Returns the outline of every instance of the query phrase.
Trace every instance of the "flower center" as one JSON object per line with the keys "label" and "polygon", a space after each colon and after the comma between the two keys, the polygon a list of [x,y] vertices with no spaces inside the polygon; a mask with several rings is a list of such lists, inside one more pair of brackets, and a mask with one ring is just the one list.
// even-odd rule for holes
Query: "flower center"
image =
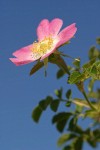
{"label": "flower center", "polygon": [[50,51],[53,45],[53,39],[50,37],[45,37],[44,40],[43,40],[39,42],[34,42],[33,45],[32,49],[31,49],[33,53],[34,56],[33,57],[37,59],[41,57],[43,55]]}

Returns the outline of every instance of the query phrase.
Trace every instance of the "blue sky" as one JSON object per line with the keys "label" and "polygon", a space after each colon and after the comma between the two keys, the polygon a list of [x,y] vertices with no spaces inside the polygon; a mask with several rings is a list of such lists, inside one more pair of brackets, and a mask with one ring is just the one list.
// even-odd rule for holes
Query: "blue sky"
{"label": "blue sky", "polygon": [[[22,47],[32,43],[33,41],[37,39],[36,34],[36,29],[40,21],[45,18],[51,20],[54,18],[60,18],[64,21],[63,28],[68,25],[75,22],[77,25],[78,30],[75,38],[71,40],[71,44],[63,48],[63,51],[67,54],[73,57],[81,57],[83,63],[87,61],[87,52],[91,45],[95,44],[96,37],[100,36],[100,0],[93,1],[95,0],[58,0],[21,0],[0,0],[0,149],[3,150],[40,150],[40,149],[44,150],[51,149],[57,150],[56,141],[60,135],[51,124],[51,118],[53,114],[49,109],[42,117],[39,124],[33,123],[31,116],[32,109],[36,106],[40,99],[45,98],[45,96],[49,94],[53,95],[54,90],[63,86],[66,90],[72,87],[65,83],[66,77],[63,79],[57,81],[56,78],[57,67],[52,65],[48,65],[48,75],[46,79],[44,76],[44,70],[42,69],[35,74],[34,76],[30,77],[29,72],[32,67],[34,63],[18,67],[15,66],[9,59],[14,51]],[[75,89],[72,96],[77,96],[77,92]],[[92,150],[87,144],[84,149]],[[66,59],[67,63],[69,63],[70,59]]]}

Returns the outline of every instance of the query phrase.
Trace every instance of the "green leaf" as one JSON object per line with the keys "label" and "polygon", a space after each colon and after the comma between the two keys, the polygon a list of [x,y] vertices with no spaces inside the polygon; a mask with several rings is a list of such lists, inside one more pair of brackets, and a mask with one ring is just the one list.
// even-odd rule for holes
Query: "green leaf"
{"label": "green leaf", "polygon": [[95,80],[100,80],[100,61],[96,61],[95,57],[94,59],[91,59],[88,63],[84,64],[82,70],[84,70],[80,73],[79,71],[73,71],[71,75],[69,76],[68,83],[73,84],[77,83],[82,82],[87,79],[90,78],[91,78]]}
{"label": "green leaf", "polygon": [[97,44],[99,44],[100,46],[100,38],[99,36],[96,40]]}
{"label": "green leaf", "polygon": [[30,72],[30,75],[32,75],[38,71],[38,70],[44,66],[44,63],[39,61],[38,60],[37,64],[34,65]]}
{"label": "green leaf", "polygon": [[64,147],[63,150],[75,150],[69,145],[68,145]]}
{"label": "green leaf", "polygon": [[66,57],[67,58],[74,59],[76,58],[74,58],[69,55],[65,54],[62,52],[60,52],[60,55]]}
{"label": "green leaf", "polygon": [[97,92],[90,92],[86,95],[90,98],[98,99],[97,98]]}
{"label": "green leaf", "polygon": [[46,103],[49,104],[52,102],[53,98],[51,96],[47,96],[46,99]]}
{"label": "green leaf", "polygon": [[42,110],[40,106],[36,106],[38,107],[35,107],[35,110],[34,108],[32,114],[32,118],[37,124],[39,120],[42,113]]}
{"label": "green leaf", "polygon": [[49,56],[49,62],[55,64],[66,73],[69,75],[70,73],[67,65],[62,57],[58,54],[53,54]]}
{"label": "green leaf", "polygon": [[69,119],[69,117],[73,114],[69,112],[62,112],[57,114],[53,117],[52,122],[52,123],[56,123],[64,119]]}
{"label": "green leaf", "polygon": [[79,69],[80,67],[80,59],[78,58],[79,59],[75,59],[73,63],[75,67]]}
{"label": "green leaf", "polygon": [[78,118],[75,116],[70,120],[68,128],[68,130],[73,131],[76,126]]}
{"label": "green leaf", "polygon": [[57,98],[56,100],[53,100],[50,105],[50,107],[55,113],[58,109],[58,107],[60,102]]}
{"label": "green leaf", "polygon": [[100,51],[99,49],[99,54],[98,58],[100,61]]}
{"label": "green leaf", "polygon": [[39,102],[39,106],[40,106],[42,110],[46,110],[46,109],[48,105],[46,104],[46,100],[42,100]]}
{"label": "green leaf", "polygon": [[74,127],[75,128],[69,128],[69,131],[73,132],[71,131],[75,132],[74,133],[82,135],[84,132],[81,127],[76,124]]}
{"label": "green leaf", "polygon": [[69,107],[71,106],[71,101],[69,99],[66,103],[66,106]]}
{"label": "green leaf", "polygon": [[44,74],[45,72],[45,78],[47,75],[47,71],[48,61],[48,57],[46,57],[43,61],[44,65],[45,69],[44,67],[45,71]]}
{"label": "green leaf", "polygon": [[59,79],[64,76],[65,72],[61,69],[59,69],[57,73],[57,79]]}
{"label": "green leaf", "polygon": [[59,113],[53,117],[52,122],[52,123],[56,123],[56,127],[59,132],[62,132],[64,129],[67,122],[72,114],[73,113],[60,112],[62,113]]}
{"label": "green leaf", "polygon": [[100,80],[100,61],[96,61],[92,66],[89,72],[91,77],[96,80]]}
{"label": "green leaf", "polygon": [[78,105],[76,105],[76,110],[75,111],[76,113],[80,113],[79,116],[82,116],[83,107],[82,107]]}
{"label": "green leaf", "polygon": [[61,99],[62,98],[62,94],[63,90],[61,87],[59,90],[55,90],[55,93],[57,97]]}
{"label": "green leaf", "polygon": [[92,46],[89,51],[89,55],[88,53],[89,57],[90,60],[94,58],[98,58],[99,54],[98,48],[97,50],[95,46]]}
{"label": "green leaf", "polygon": [[62,146],[62,145],[66,143],[64,142],[69,142],[67,141],[71,140],[77,136],[74,134],[63,134],[58,140],[57,144],[59,145],[57,146]]}
{"label": "green leaf", "polygon": [[[99,110],[87,110],[86,112],[85,110],[85,115],[83,116],[88,117],[89,117],[94,119],[98,121],[99,121],[100,117],[100,113]],[[95,107],[95,106],[94,105],[94,107]]]}
{"label": "green leaf", "polygon": [[39,105],[42,109],[43,110],[47,110],[45,109],[49,106],[47,105],[50,105],[53,100],[54,99],[50,96],[49,96],[45,99],[40,101],[39,104]]}
{"label": "green leaf", "polygon": [[47,68],[48,64],[48,57],[46,57],[43,61],[45,67]]}
{"label": "green leaf", "polygon": [[94,58],[92,59],[81,67],[84,69],[86,69],[90,67],[94,64],[96,59]]}
{"label": "green leaf", "polygon": [[73,84],[77,83],[79,81],[83,78],[81,73],[77,71],[73,71],[75,72],[71,72],[73,73],[69,76],[68,83]]}
{"label": "green leaf", "polygon": [[63,132],[64,129],[67,122],[67,121],[68,120],[64,119],[60,121],[56,124],[56,128],[57,128],[59,132]]}
{"label": "green leaf", "polygon": [[91,70],[91,74],[94,75],[98,74],[97,73],[97,67],[95,66],[93,66]]}
{"label": "green leaf", "polygon": [[[88,135],[86,139],[85,139],[89,144],[91,146],[94,148],[96,147],[98,142],[100,142],[98,140],[100,136],[100,134],[99,130],[93,130],[95,131],[88,130],[90,131],[89,132],[85,131],[86,135]],[[96,131],[96,135],[95,132]],[[99,136],[98,137],[98,135],[99,135]]]}
{"label": "green leaf", "polygon": [[88,137],[87,143],[88,141],[89,145],[95,148],[96,148],[97,144],[96,141],[94,141],[89,138]]}
{"label": "green leaf", "polygon": [[94,138],[95,136],[96,141],[99,141],[100,143],[100,129],[95,129],[93,132]]}
{"label": "green leaf", "polygon": [[81,137],[77,137],[75,140],[73,145],[74,149],[75,150],[82,150],[83,144],[83,139]]}
{"label": "green leaf", "polygon": [[100,61],[95,61],[95,59],[91,59],[91,61],[84,65],[83,66],[83,71],[85,78],[89,78],[90,77],[95,80],[100,80]]}
{"label": "green leaf", "polygon": [[66,93],[66,97],[67,99],[71,99],[72,93],[71,89],[69,89]]}

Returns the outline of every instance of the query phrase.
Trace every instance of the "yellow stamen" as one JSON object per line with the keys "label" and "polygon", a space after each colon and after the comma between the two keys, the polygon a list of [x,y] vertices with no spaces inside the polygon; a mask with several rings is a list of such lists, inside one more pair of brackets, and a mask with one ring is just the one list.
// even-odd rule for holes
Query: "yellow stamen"
{"label": "yellow stamen", "polygon": [[36,40],[33,44],[33,46],[31,50],[32,50],[34,57],[38,57],[37,58],[42,56],[43,55],[47,53],[47,51],[51,50],[51,49],[53,45],[53,39],[50,37],[45,37],[44,40],[40,41],[41,42],[36,42]]}

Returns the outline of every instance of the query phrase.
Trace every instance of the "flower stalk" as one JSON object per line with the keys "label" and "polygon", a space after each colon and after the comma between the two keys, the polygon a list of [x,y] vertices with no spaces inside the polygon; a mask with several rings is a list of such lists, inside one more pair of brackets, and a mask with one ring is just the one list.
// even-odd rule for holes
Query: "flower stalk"
{"label": "flower stalk", "polygon": [[87,96],[85,91],[82,92],[82,93],[84,97],[91,109],[96,110],[96,109],[89,100]]}

